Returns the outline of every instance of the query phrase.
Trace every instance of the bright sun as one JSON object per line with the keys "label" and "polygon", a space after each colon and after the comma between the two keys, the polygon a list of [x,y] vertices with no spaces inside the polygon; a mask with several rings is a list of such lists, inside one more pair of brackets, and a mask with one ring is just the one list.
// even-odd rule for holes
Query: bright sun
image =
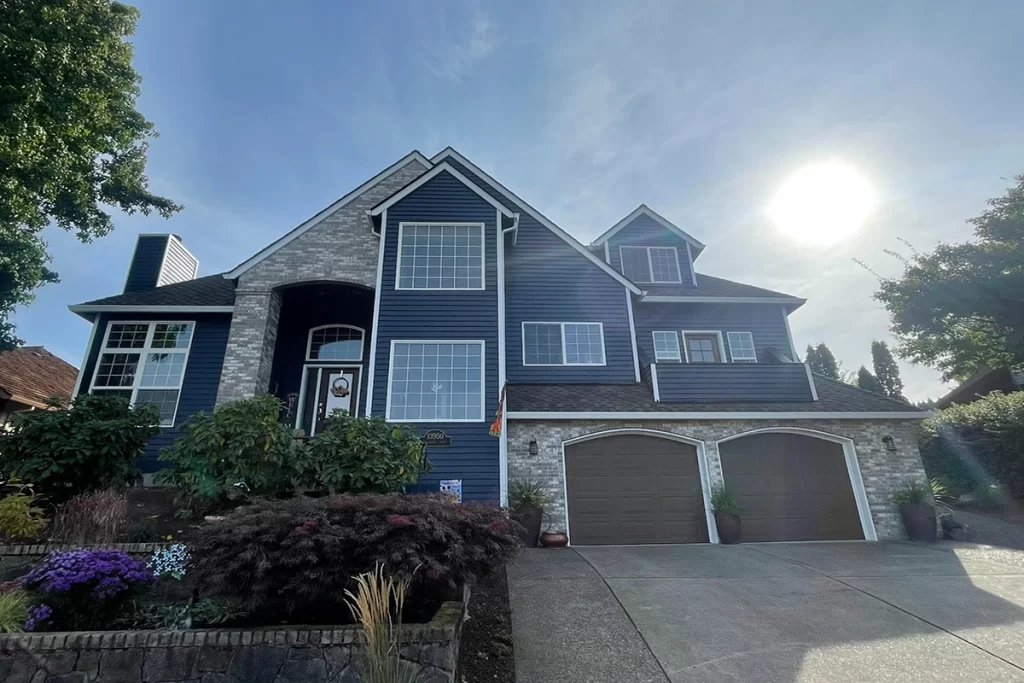
{"label": "bright sun", "polygon": [[785,181],[768,208],[768,215],[781,231],[803,242],[825,245],[833,244],[858,231],[875,206],[875,198],[870,184],[852,167],[838,159],[806,166]]}

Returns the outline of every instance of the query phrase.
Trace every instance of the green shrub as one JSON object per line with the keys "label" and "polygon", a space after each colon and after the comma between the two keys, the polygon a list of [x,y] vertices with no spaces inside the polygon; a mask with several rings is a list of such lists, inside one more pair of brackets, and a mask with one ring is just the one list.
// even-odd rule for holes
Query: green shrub
{"label": "green shrub", "polygon": [[30,487],[15,485],[10,487],[13,490],[0,500],[0,535],[7,539],[18,540],[33,538],[37,536],[47,524],[45,510],[37,505],[39,498]]}
{"label": "green shrub", "polygon": [[309,489],[332,494],[373,492],[386,493],[402,491],[406,485],[417,481],[421,472],[429,471],[422,442],[416,432],[406,425],[387,423],[383,417],[356,417],[337,411],[326,420],[325,429],[314,436],[308,441],[303,482]]}
{"label": "green shrub", "polygon": [[973,505],[980,510],[991,511],[999,510],[1004,506],[1006,497],[1001,487],[997,484],[985,483],[980,484],[971,491],[971,496],[973,500]]}
{"label": "green shrub", "polygon": [[713,488],[710,500],[713,512],[717,513],[721,512],[736,515],[742,515],[743,509],[740,507],[733,491],[726,486],[724,485]]}
{"label": "green shrub", "polygon": [[201,514],[227,505],[232,501],[254,496],[281,496],[290,494],[303,469],[302,450],[296,443],[289,428],[278,421],[281,404],[274,396],[265,395],[231,402],[216,407],[212,414],[198,413],[188,420],[183,427],[183,435],[160,453],[159,459],[171,465],[157,474],[157,481],[173,486],[177,491],[180,503],[187,514]]}
{"label": "green shrub", "polygon": [[529,508],[543,509],[548,501],[548,496],[540,482],[533,480],[514,480],[509,487],[508,498],[510,509],[517,510]]}
{"label": "green shrub", "polygon": [[906,504],[931,503],[931,497],[932,489],[929,483],[917,481],[908,481],[893,494],[893,503],[897,505]]}
{"label": "green shrub", "polygon": [[31,603],[31,597],[23,591],[15,589],[0,592],[0,633],[19,633],[23,631]]}
{"label": "green shrub", "polygon": [[925,422],[919,448],[929,477],[944,477],[955,494],[973,491],[980,485],[994,480],[1004,485],[1012,498],[1024,501],[1024,391],[1009,394],[993,393],[971,404],[952,406],[938,412],[935,417]]}
{"label": "green shrub", "polygon": [[193,557],[192,575],[201,594],[239,599],[243,608],[261,615],[261,623],[283,622],[334,623],[346,613],[344,590],[353,590],[355,577],[380,565],[388,576],[410,582],[410,598],[421,608],[433,607],[456,594],[461,585],[471,583],[510,560],[520,547],[519,528],[501,508],[476,504],[458,504],[442,494],[395,495],[364,494],[315,498],[299,497],[278,501],[259,501],[231,512],[225,519],[202,526],[190,545]]}
{"label": "green shrub", "polygon": [[56,503],[81,493],[126,486],[139,476],[137,461],[148,441],[159,432],[159,413],[153,405],[145,404],[131,408],[125,398],[106,395],[81,395],[70,409],[19,412],[15,414],[11,433],[0,435],[0,472],[34,485],[37,490]]}
{"label": "green shrub", "polygon": [[66,502],[55,517],[53,527],[53,539],[60,543],[76,545],[99,545],[113,543],[120,540],[121,532],[127,526],[128,510],[127,495],[114,491],[103,491],[78,495]]}

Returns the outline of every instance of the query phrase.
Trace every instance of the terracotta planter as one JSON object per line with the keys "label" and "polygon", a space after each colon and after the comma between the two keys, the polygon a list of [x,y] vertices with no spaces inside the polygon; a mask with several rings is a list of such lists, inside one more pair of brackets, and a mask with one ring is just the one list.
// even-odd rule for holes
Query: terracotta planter
{"label": "terracotta planter", "polygon": [[724,544],[734,544],[739,542],[741,534],[741,521],[739,516],[731,513],[723,512],[715,512],[715,518],[720,542]]}
{"label": "terracotta planter", "polygon": [[515,510],[514,517],[521,525],[524,529],[520,536],[526,547],[536,547],[540,533],[543,514],[543,510],[539,508],[526,507]]}
{"label": "terracotta planter", "polygon": [[921,542],[935,542],[937,538],[937,527],[934,507],[927,503],[905,503],[898,506],[902,521],[909,540]]}
{"label": "terracotta planter", "polygon": [[568,538],[567,534],[560,532],[544,532],[540,534],[540,542],[543,547],[550,548],[563,548],[567,546],[568,542]]}

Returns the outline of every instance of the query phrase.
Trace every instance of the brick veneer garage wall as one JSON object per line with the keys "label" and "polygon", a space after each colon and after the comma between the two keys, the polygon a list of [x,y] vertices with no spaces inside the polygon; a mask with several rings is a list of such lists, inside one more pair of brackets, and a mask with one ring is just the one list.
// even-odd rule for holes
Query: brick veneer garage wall
{"label": "brick veneer garage wall", "polygon": [[[899,420],[823,420],[720,420],[686,421],[642,420],[526,421],[512,420],[508,421],[508,475],[511,482],[517,479],[535,479],[543,484],[550,498],[546,511],[551,515],[552,529],[566,530],[561,446],[564,441],[589,434],[614,429],[646,429],[669,432],[705,442],[712,486],[722,483],[722,469],[716,442],[725,438],[753,430],[771,427],[789,427],[809,429],[853,439],[871,514],[879,540],[906,538],[898,512],[892,502],[892,493],[910,479],[922,480],[926,477],[917,445],[919,421]],[[537,440],[539,452],[535,457],[528,454],[530,440]],[[886,436],[893,436],[895,451],[888,451],[882,439]]]}

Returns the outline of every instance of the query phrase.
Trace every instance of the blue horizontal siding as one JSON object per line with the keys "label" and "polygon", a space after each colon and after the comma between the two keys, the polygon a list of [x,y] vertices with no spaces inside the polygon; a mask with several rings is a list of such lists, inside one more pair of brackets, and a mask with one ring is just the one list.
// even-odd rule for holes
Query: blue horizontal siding
{"label": "blue horizontal siding", "polygon": [[147,235],[138,237],[137,245],[134,252],[124,290],[125,293],[155,288],[158,280],[161,267],[169,238],[167,235]]}
{"label": "blue horizontal siding", "polygon": [[808,381],[805,366],[800,363],[760,364],[697,364],[657,363],[656,368],[661,402],[699,402],[714,403],[741,402],[808,402],[813,400]]}
{"label": "blue horizontal siding", "polygon": [[231,314],[154,314],[101,314],[93,344],[87,353],[80,393],[88,393],[91,383],[96,362],[103,342],[104,334],[110,321],[126,320],[142,322],[148,321],[195,321],[195,327],[176,416],[174,427],[161,428],[160,433],[151,439],[144,452],[141,464],[143,472],[155,472],[162,465],[156,460],[160,449],[171,444],[177,438],[182,424],[196,412],[211,412],[215,404],[230,326]]}
{"label": "blue horizontal siding", "polygon": [[639,303],[634,306],[634,317],[641,357],[649,361],[655,360],[652,332],[656,330],[708,330],[721,331],[727,354],[731,362],[731,354],[726,333],[730,331],[748,331],[752,333],[753,341],[760,361],[766,360],[765,349],[774,348],[787,356],[791,353],[783,306],[771,304],[739,304]]}
{"label": "blue horizontal siding", "polygon": [[629,224],[620,230],[608,240],[608,244],[610,263],[618,272],[622,273],[622,269],[619,246],[646,246],[675,247],[677,251],[682,285],[692,285],[691,266],[686,248],[687,242],[677,234],[669,230],[646,214],[641,214]]}
{"label": "blue horizontal siding", "polygon": [[[412,425],[421,433],[429,429],[442,429],[452,437],[452,447],[432,448],[428,455],[434,470],[423,476],[418,490],[437,490],[441,479],[462,479],[464,500],[494,502],[499,501],[499,440],[489,435],[490,420],[496,410],[498,397],[497,238],[496,209],[451,175],[443,171],[387,210],[383,272],[379,306],[372,413],[383,416],[386,411],[391,340],[483,340],[485,344],[485,419],[478,423],[424,423]],[[480,222],[484,224],[484,290],[462,291],[421,291],[395,290],[399,223],[426,221]]]}

